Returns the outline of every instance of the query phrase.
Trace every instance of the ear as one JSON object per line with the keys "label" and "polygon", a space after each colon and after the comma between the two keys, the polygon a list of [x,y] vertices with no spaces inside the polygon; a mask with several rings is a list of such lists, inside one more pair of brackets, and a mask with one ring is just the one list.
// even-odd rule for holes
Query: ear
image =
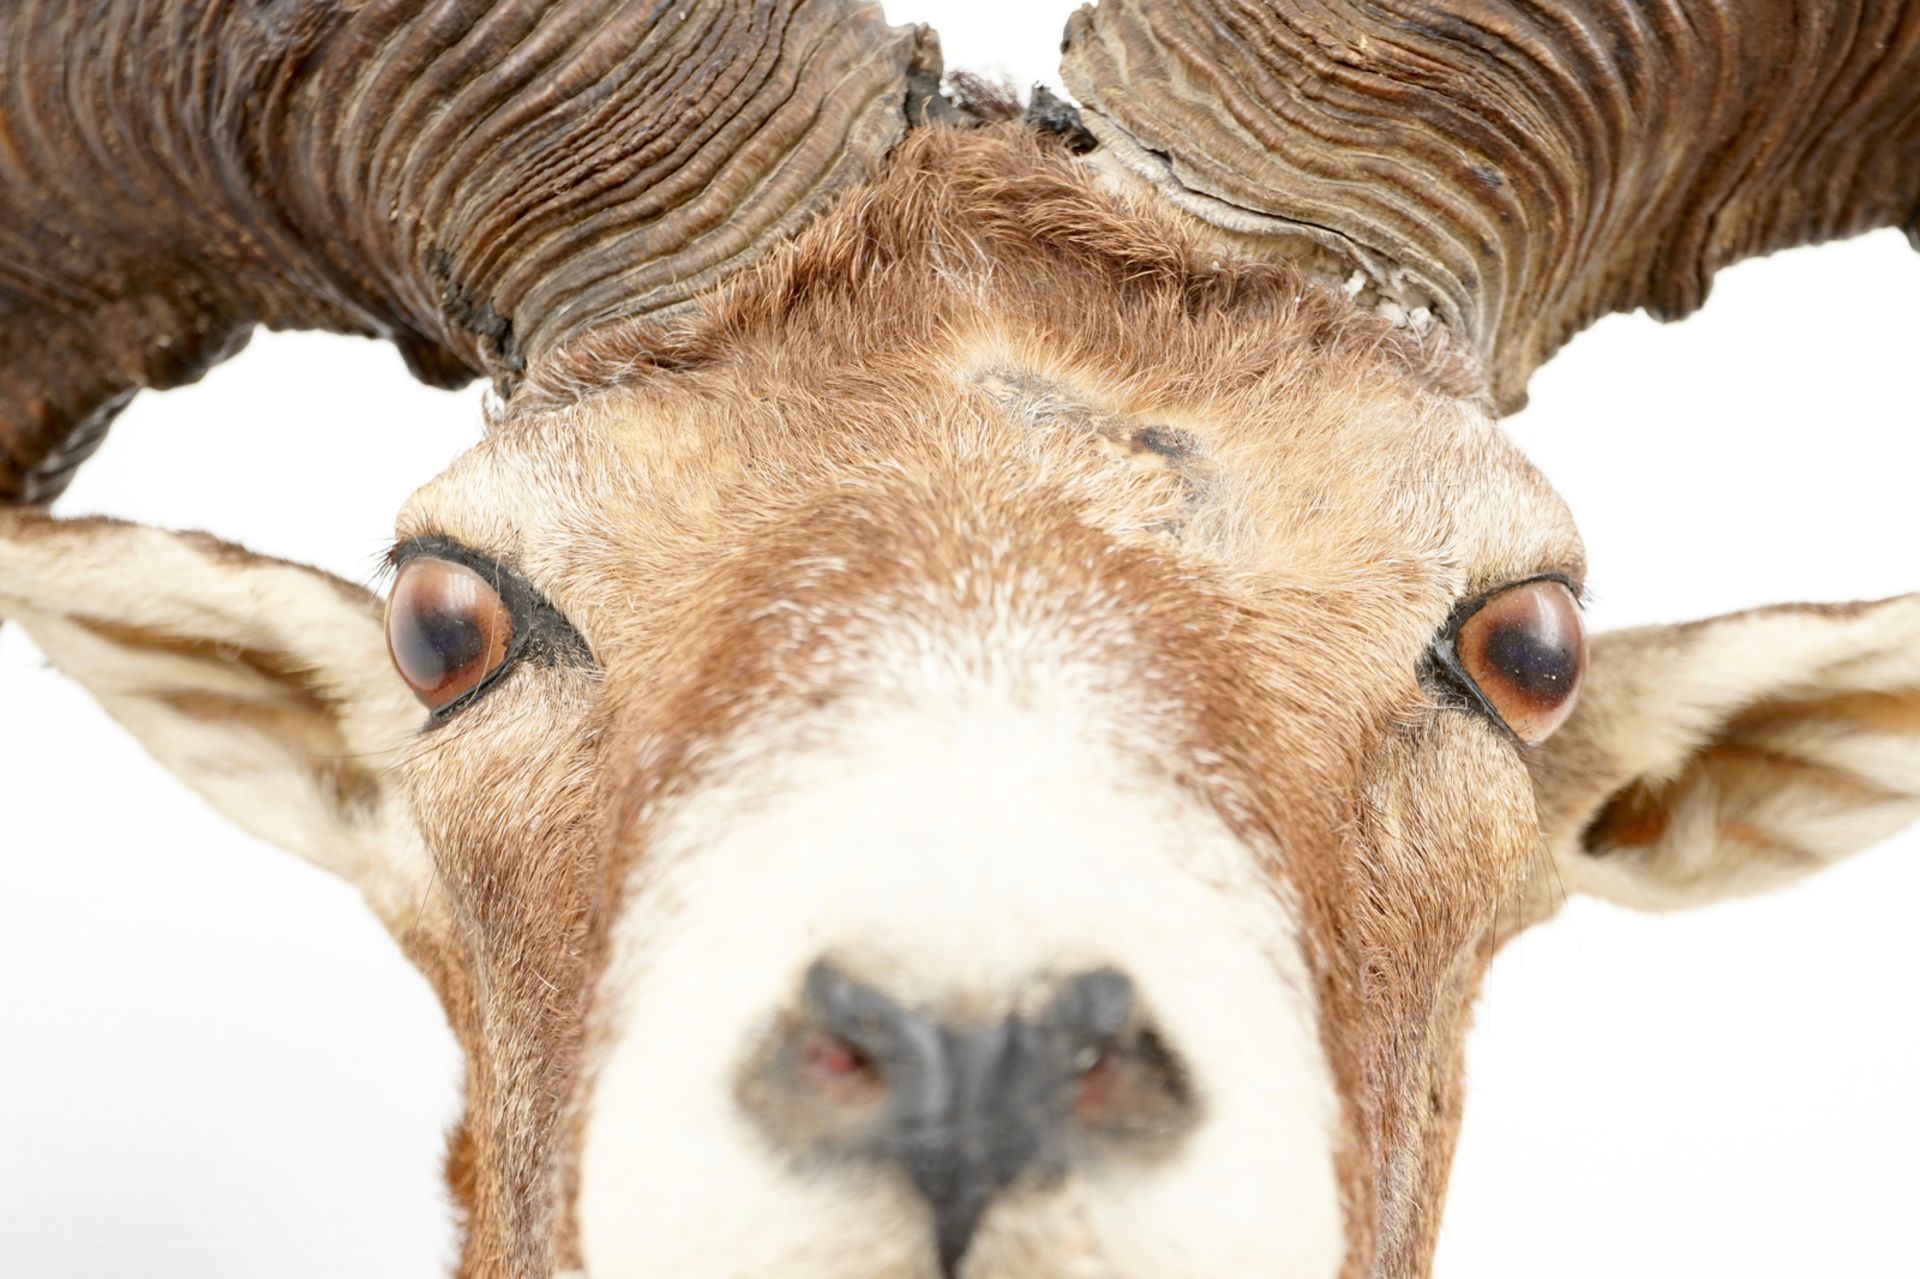
{"label": "ear", "polygon": [[33,511],[0,509],[0,616],[19,623],[52,663],[80,683],[158,759],[238,825],[356,883],[390,928],[416,915],[428,881],[425,858],[406,803],[391,785],[387,770],[423,717],[387,659],[378,599],[365,590],[310,569],[254,555],[199,533],[173,533],[105,520],[55,520]]}
{"label": "ear", "polygon": [[1645,908],[1677,907],[1775,887],[1894,834],[1920,814],[1920,594],[1875,603],[1773,607],[1682,625],[1605,634],[1594,642],[1586,690],[1571,720],[1531,758],[1542,828],[1566,886]]}

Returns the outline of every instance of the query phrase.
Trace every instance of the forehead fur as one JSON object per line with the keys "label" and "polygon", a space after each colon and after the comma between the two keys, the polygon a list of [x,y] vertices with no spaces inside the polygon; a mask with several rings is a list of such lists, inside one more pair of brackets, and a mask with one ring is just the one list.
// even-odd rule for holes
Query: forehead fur
{"label": "forehead fur", "polygon": [[971,456],[1024,467],[1031,481],[1067,495],[1091,524],[1126,538],[1168,537],[1217,564],[1302,584],[1413,559],[1441,572],[1454,592],[1551,567],[1578,573],[1580,549],[1560,502],[1465,394],[1472,384],[1439,338],[1421,340],[1283,267],[1224,258],[1183,224],[1099,190],[1073,161],[1018,132],[929,130],[908,142],[885,175],[697,313],[672,325],[606,329],[536,369],[492,435],[409,505],[401,532],[437,531],[510,559],[589,614],[599,598],[606,551],[653,583],[673,578],[717,528],[746,539],[758,518],[900,472]]}

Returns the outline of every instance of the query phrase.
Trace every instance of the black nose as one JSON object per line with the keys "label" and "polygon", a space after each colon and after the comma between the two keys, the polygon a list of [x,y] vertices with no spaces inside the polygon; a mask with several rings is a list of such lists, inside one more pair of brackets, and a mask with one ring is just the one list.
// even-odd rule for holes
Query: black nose
{"label": "black nose", "polygon": [[1063,980],[1041,1012],[970,1025],[949,1025],[901,1006],[822,960],[806,974],[804,1009],[767,1062],[761,1088],[745,1090],[750,1105],[777,1137],[800,1138],[808,1152],[887,1162],[901,1169],[932,1210],[936,1248],[943,1276],[953,1279],[992,1200],[1018,1179],[1044,1184],[1111,1145],[1146,1154],[1175,1140],[1191,1125],[1193,1108],[1185,1072],[1141,1014],[1131,979],[1113,969],[1097,969]]}

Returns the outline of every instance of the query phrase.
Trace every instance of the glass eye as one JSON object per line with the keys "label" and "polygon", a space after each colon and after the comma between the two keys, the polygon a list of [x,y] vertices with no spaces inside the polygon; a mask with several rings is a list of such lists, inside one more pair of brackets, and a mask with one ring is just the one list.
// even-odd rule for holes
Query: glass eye
{"label": "glass eye", "polygon": [[428,709],[440,710],[482,684],[505,663],[513,636],[513,616],[498,592],[480,573],[460,563],[423,555],[408,559],[400,568],[386,609],[386,636],[393,664],[415,695]]}
{"label": "glass eye", "polygon": [[1486,599],[1455,631],[1453,647],[1459,670],[1471,681],[1485,702],[1520,740],[1531,746],[1542,742],[1564,723],[1576,704],[1587,665],[1585,629],[1571,589],[1557,580],[1539,579],[1508,588]]}

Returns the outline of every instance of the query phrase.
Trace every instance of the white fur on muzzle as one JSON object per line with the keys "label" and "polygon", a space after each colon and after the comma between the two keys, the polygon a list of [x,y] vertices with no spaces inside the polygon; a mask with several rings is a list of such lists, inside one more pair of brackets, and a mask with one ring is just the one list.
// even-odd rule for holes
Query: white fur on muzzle
{"label": "white fur on muzzle", "polygon": [[1294,917],[1257,857],[1211,810],[1145,761],[1128,737],[1139,732],[1071,677],[1048,678],[1027,665],[1017,679],[955,678],[877,688],[814,719],[745,733],[707,783],[664,816],[640,863],[595,1009],[601,1043],[585,1132],[578,1224],[591,1278],[933,1279],[938,1273],[927,1210],[905,1178],[885,1167],[795,1159],[772,1144],[742,1108],[736,1083],[754,1044],[795,1000],[807,968],[824,956],[909,1007],[995,1013],[1021,1004],[1037,981],[1103,967],[1121,970],[1192,1078],[1197,1121],[1175,1148],[1151,1159],[1090,1161],[1037,1185],[1014,1185],[987,1210],[961,1271],[968,1279],[1243,1277],[1332,1279],[1346,1249],[1332,1154],[1338,1109]]}

